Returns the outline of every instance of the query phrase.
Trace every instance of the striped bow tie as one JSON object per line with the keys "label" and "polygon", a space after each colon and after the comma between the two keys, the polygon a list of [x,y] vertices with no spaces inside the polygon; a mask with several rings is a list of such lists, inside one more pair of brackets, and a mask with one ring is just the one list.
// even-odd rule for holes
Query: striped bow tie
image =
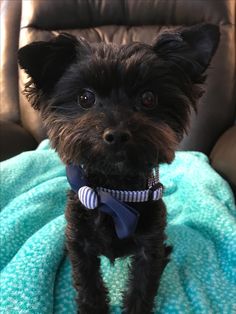
{"label": "striped bow tie", "polygon": [[145,202],[149,200],[158,200],[162,197],[163,189],[162,184],[157,188],[159,181],[158,168],[153,169],[152,175],[149,179],[148,182],[149,189],[141,191],[132,191],[116,190],[99,187],[95,189],[90,188],[83,169],[81,166],[69,165],[66,168],[66,173],[68,181],[70,184],[73,191],[77,193],[80,201],[85,207],[86,209],[91,210],[97,208],[101,211],[112,216],[115,226],[115,228],[118,238],[122,239],[131,236],[135,231],[139,217],[139,212],[127,204],[122,203],[125,202],[131,203],[134,202]]}

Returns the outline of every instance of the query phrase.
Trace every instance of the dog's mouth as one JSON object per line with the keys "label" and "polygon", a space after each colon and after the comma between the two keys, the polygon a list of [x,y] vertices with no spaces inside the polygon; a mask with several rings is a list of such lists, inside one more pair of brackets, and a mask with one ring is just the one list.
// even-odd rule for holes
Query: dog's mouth
{"label": "dog's mouth", "polygon": [[119,172],[123,172],[126,166],[126,158],[124,154],[120,154],[120,153],[116,155],[114,159],[114,168],[118,170]]}
{"label": "dog's mouth", "polygon": [[90,184],[95,187],[100,186],[112,189],[133,190],[139,190],[147,188],[148,178],[150,175],[152,167],[147,167],[141,170],[134,167],[130,167],[127,160],[117,160],[110,163],[99,163],[95,166],[91,168],[85,168]]}
{"label": "dog's mouth", "polygon": [[127,162],[127,156],[125,152],[121,151],[116,153],[115,153],[113,158],[114,166],[120,168],[125,166]]}
{"label": "dog's mouth", "polygon": [[94,185],[99,186],[103,186],[108,188],[129,189],[142,189],[146,188],[147,180],[154,166],[157,166],[152,162],[135,157],[131,156],[124,151],[120,151],[107,155],[102,155],[95,159],[92,164],[85,163],[84,165],[86,172],[90,178],[96,178],[93,183]]}
{"label": "dog's mouth", "polygon": [[120,147],[116,149],[106,149],[102,146],[96,147],[96,151],[91,148],[91,150],[89,149],[84,150],[84,153],[80,155],[80,160],[83,165],[91,171],[98,172],[108,176],[110,175],[123,176],[142,175],[147,173],[151,171],[153,167],[157,165],[158,161],[158,153],[146,145],[145,147],[142,146],[140,147],[136,145],[129,146],[123,147],[125,148]]}

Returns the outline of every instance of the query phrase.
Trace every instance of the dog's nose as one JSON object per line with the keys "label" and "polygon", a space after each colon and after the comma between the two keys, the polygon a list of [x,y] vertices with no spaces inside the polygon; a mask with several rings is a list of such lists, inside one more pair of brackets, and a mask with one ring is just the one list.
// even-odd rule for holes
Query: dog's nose
{"label": "dog's nose", "polygon": [[107,129],[103,134],[103,139],[105,143],[110,145],[119,144],[124,144],[128,142],[131,138],[131,133],[127,130],[123,130]]}

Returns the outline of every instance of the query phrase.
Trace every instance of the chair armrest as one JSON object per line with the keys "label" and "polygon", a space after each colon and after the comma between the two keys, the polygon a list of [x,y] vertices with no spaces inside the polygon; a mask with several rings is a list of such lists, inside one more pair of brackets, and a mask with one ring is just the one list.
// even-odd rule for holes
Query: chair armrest
{"label": "chair armrest", "polygon": [[0,121],[0,161],[10,158],[24,151],[31,150],[35,149],[36,148],[38,144],[36,141],[24,128],[17,124],[12,122]]}
{"label": "chair armrest", "polygon": [[210,159],[212,167],[228,181],[232,188],[236,196],[236,125],[226,131],[219,139],[215,145],[210,155]]}

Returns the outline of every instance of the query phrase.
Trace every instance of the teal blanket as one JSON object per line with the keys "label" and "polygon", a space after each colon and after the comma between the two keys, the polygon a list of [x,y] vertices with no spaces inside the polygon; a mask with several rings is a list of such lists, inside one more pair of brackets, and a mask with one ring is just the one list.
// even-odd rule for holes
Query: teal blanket
{"label": "teal blanket", "polygon": [[[26,152],[1,163],[1,225],[0,229],[1,243],[0,255],[1,278],[1,288],[0,313],[5,314],[23,313],[36,314],[66,314],[75,313],[74,291],[71,280],[71,267],[65,252],[65,242],[64,235],[65,223],[64,212],[68,185],[65,175],[65,168],[54,151],[49,148],[48,141],[44,141],[36,151]],[[236,209],[232,193],[228,185],[210,166],[206,155],[194,152],[178,152],[172,165],[163,165],[160,170],[161,180],[166,188],[164,198],[168,208],[168,224],[167,228],[168,242],[174,246],[172,257],[163,274],[155,305],[155,313],[202,314],[229,314],[236,313]],[[126,282],[129,259],[117,260],[113,267],[105,257],[101,257],[103,277],[109,289],[113,313],[120,313],[122,291]]]}

